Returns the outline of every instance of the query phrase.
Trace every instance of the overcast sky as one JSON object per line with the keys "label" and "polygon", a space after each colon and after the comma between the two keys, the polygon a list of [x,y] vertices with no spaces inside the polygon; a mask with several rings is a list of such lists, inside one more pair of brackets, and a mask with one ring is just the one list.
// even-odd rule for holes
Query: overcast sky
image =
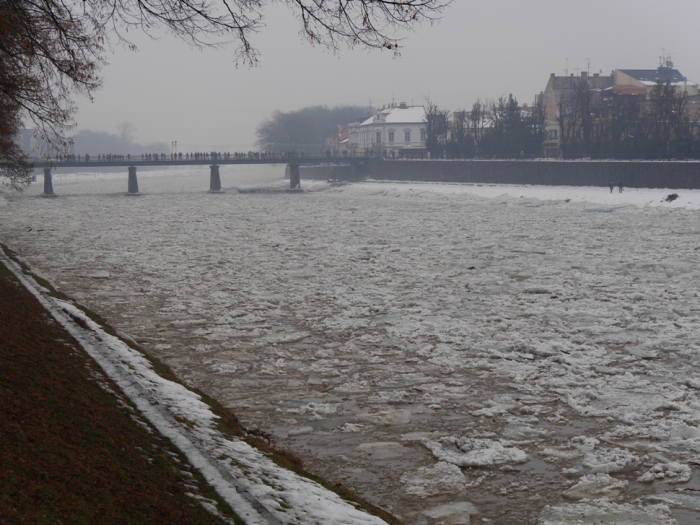
{"label": "overcast sky", "polygon": [[245,151],[254,148],[256,126],[275,110],[290,111],[309,105],[370,104],[375,107],[392,101],[422,104],[427,96],[444,109],[469,108],[477,98],[493,99],[512,92],[520,102],[532,102],[534,95],[545,88],[549,74],[563,75],[568,64],[569,73],[587,69],[590,58],[590,72],[609,74],[612,69],[654,69],[664,48],[672,57],[676,68],[690,80],[700,83],[700,1],[690,0],[455,0],[439,24],[418,26],[406,35],[400,59],[389,51],[343,50],[337,55],[301,41],[297,22],[287,7],[274,6],[266,11],[266,27],[252,39],[261,54],[258,68],[234,67],[233,49],[197,51],[167,35],[155,42],[138,36],[139,52],[115,49],[103,71],[104,85],[92,102],[79,98],[78,128],[114,132],[120,122],[129,121],[134,124],[138,141],[178,142],[179,151]]}

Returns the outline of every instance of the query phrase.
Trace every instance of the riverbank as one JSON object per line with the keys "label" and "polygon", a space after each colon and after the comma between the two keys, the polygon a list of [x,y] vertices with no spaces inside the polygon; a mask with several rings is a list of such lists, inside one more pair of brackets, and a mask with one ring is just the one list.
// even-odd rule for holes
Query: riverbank
{"label": "riverbank", "polygon": [[373,157],[362,167],[350,166],[301,166],[301,179],[337,179],[345,181],[358,181],[368,178],[387,181],[496,184],[587,187],[608,187],[610,183],[622,182],[624,187],[641,188],[700,189],[700,161],[602,161],[580,160],[561,161],[550,159],[516,160],[387,160]]}
{"label": "riverbank", "polygon": [[[235,417],[214,402],[184,388],[167,367],[139,353],[138,344],[118,340],[117,334],[99,316],[82,310],[45,281],[22,271],[5,246],[0,257],[0,359],[3,365],[0,374],[0,440],[0,521],[8,523],[95,523],[282,524],[290,521],[276,515],[279,509],[293,521],[303,515],[308,523],[398,523],[388,515],[385,522],[360,510],[364,504],[347,491],[338,490],[342,497],[321,487],[323,480],[306,478],[299,458],[275,449],[266,439],[242,427]],[[228,452],[240,463],[247,461],[276,465],[256,465],[263,478],[278,477],[279,488],[260,495],[247,479],[225,474],[226,462],[218,463],[197,437],[206,420],[217,423],[209,427],[209,439],[236,446],[238,450]],[[139,383],[137,399],[122,382],[128,358],[142,363],[132,363],[132,384]],[[89,339],[104,345],[112,359],[94,355]],[[273,508],[276,491],[287,492],[287,508]],[[302,505],[294,491],[308,491],[315,505]],[[71,317],[63,320],[56,306]],[[144,410],[144,401],[154,409]]]}
{"label": "riverbank", "polygon": [[[347,487],[408,523],[487,519],[500,525],[537,520],[579,511],[597,517],[616,512],[646,516],[629,522],[663,524],[697,519],[695,448],[700,439],[694,414],[700,381],[697,363],[697,214],[700,192],[637,189],[611,194],[608,188],[510,186],[384,182],[349,184],[303,181],[303,193],[288,194],[283,179],[246,186],[235,171],[221,171],[225,194],[206,194],[207,169],[197,171],[151,173],[142,177],[142,198],[124,198],[125,178],[68,176],[56,181],[56,199],[42,199],[34,186],[0,204],[3,240],[58,288],[99,314],[177,372],[179,377],[218,400],[249,428],[267,432],[278,446],[294,451],[314,473]],[[612,502],[594,501],[594,474],[619,497]],[[586,504],[568,500],[569,490],[581,480],[575,496],[593,500]],[[652,469],[671,473],[646,483]],[[658,504],[673,506],[656,518]],[[257,179],[276,174],[260,170]],[[586,475],[589,464],[600,470]]]}
{"label": "riverbank", "polygon": [[[60,326],[0,261],[0,364],[0,465],[0,523],[189,523],[193,524],[242,523],[169,441],[158,434],[69,334]],[[217,508],[218,517],[206,510],[197,500]]]}

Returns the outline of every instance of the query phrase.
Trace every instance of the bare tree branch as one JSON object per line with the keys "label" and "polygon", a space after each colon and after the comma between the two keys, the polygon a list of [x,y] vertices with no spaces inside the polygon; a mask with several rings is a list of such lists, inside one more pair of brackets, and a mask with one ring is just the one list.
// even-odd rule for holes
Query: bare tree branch
{"label": "bare tree branch", "polygon": [[[400,39],[396,37],[397,31],[413,29],[417,24],[435,22],[452,0],[82,0],[0,0],[0,98],[11,113],[3,112],[0,119],[6,119],[5,131],[14,133],[21,118],[28,118],[35,123],[44,142],[59,152],[69,144],[66,138],[74,126],[72,118],[76,108],[72,95],[76,93],[91,97],[101,85],[100,70],[104,63],[104,51],[115,40],[133,49],[135,45],[128,38],[128,32],[137,30],[152,36],[161,28],[196,47],[232,45],[236,63],[255,64],[259,55],[250,38],[263,28],[263,10],[273,4],[284,4],[292,10],[300,23],[302,37],[313,44],[325,46],[335,51],[342,45],[398,51]],[[2,162],[15,162],[9,153],[0,152]]]}

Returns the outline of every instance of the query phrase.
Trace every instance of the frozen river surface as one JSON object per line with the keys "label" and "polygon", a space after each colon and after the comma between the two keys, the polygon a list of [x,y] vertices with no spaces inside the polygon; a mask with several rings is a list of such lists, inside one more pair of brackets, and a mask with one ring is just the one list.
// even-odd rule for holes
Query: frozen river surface
{"label": "frozen river surface", "polygon": [[664,201],[670,190],[633,190],[611,195],[606,188],[542,187],[367,183],[341,186],[304,181],[305,194],[285,194],[281,167],[221,168],[226,194],[207,195],[208,169],[138,172],[142,196],[126,198],[126,174],[77,174],[54,178],[57,199],[40,199],[40,183],[20,194],[0,193],[0,239],[66,293],[97,312],[171,366],[182,379],[212,395],[236,413],[246,426],[268,432],[277,445],[297,451],[309,469],[349,488],[410,524],[517,523],[696,523],[700,516],[700,192],[680,191],[677,201]]}

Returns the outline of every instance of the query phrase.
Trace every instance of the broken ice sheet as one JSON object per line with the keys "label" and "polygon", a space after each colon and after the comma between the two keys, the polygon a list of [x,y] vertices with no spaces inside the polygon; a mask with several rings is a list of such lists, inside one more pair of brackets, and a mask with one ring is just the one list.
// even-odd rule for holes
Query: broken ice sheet
{"label": "broken ice sheet", "polygon": [[662,493],[649,495],[645,497],[646,500],[657,503],[662,503],[670,505],[671,507],[685,509],[695,511],[700,511],[700,494],[694,490],[689,492],[682,492],[670,493],[666,492]]}
{"label": "broken ice sheet", "polygon": [[541,514],[537,525],[677,525],[676,520],[672,517],[669,506],[662,504],[643,506],[628,504],[616,504],[603,499],[592,502],[555,506],[547,506]]}
{"label": "broken ice sheet", "polygon": [[[441,437],[466,435],[462,420],[450,418],[501,405],[505,413],[477,416],[480,438],[525,450],[515,422],[555,432],[531,439],[526,452],[556,463],[556,469],[580,465],[588,450],[567,441],[575,422],[606,445],[648,455],[662,446],[667,460],[656,459],[628,478],[636,487],[619,495],[620,499],[674,488],[665,481],[646,484],[633,482],[655,463],[681,462],[700,453],[700,442],[694,435],[700,404],[700,315],[698,311],[697,232],[700,191],[684,191],[684,204],[670,213],[650,189],[611,195],[596,188],[360,183],[292,199],[286,194],[231,193],[202,207],[201,192],[209,168],[181,172],[177,169],[143,172],[151,190],[145,202],[115,200],[123,181],[116,175],[98,174],[95,184],[82,178],[48,209],[37,205],[40,188],[31,187],[0,209],[3,240],[48,279],[60,277],[62,289],[71,296],[82,297],[117,329],[153,343],[146,349],[167,362],[181,377],[234,409],[252,428],[273,429],[285,418],[283,431],[315,429],[282,443],[332,477],[338,468],[334,458],[342,451],[353,461],[366,458],[354,453],[357,441],[406,441],[407,455],[391,463],[393,478],[356,483],[357,491],[393,506],[408,522],[433,520],[401,495],[400,477],[425,464],[426,450],[415,446],[418,435],[465,456],[455,445],[438,441]],[[538,208],[494,204],[489,197],[512,192],[552,203]],[[274,408],[301,408],[310,403],[339,403],[344,405],[335,414],[312,410],[296,414]],[[623,202],[639,205],[605,214],[583,213],[583,208]],[[361,432],[339,432],[329,438],[317,416],[337,427],[363,424]],[[50,232],[25,234],[31,220],[62,225]],[[248,172],[257,186],[264,177],[280,178],[256,166]],[[109,271],[109,280],[80,277],[92,269]],[[238,166],[225,176],[237,185],[246,172]],[[157,322],[157,340],[143,316],[151,311]],[[504,500],[483,510],[486,518],[510,503]],[[543,288],[559,296],[519,293],[527,288]],[[550,487],[557,496],[581,478]],[[336,436],[349,441],[350,450],[340,449]],[[430,403],[443,409],[424,409]]]}
{"label": "broken ice sheet", "polygon": [[342,404],[338,403],[315,403],[311,402],[299,407],[281,409],[290,414],[311,414],[312,416],[317,415],[332,415],[342,410]]}
{"label": "broken ice sheet", "polygon": [[565,476],[582,476],[586,474],[605,473],[618,473],[636,471],[640,464],[639,457],[633,453],[627,450],[614,447],[601,447],[585,453],[582,463],[576,467],[562,470]]}
{"label": "broken ice sheet", "polygon": [[528,455],[522,450],[510,445],[507,441],[499,440],[472,438],[459,438],[452,436],[440,438],[439,442],[425,440],[421,443],[428,448],[436,459],[462,467],[481,467],[506,464],[507,463],[525,463]]}
{"label": "broken ice sheet", "polygon": [[402,491],[407,496],[412,496],[423,498],[444,494],[453,494],[458,493],[465,489],[467,480],[459,467],[449,463],[440,461],[434,465],[425,467],[421,467],[412,473],[403,475],[400,480],[403,486]]}
{"label": "broken ice sheet", "polygon": [[649,483],[656,481],[665,481],[672,484],[689,482],[692,476],[692,471],[689,466],[676,462],[669,462],[667,463],[657,463],[636,480],[640,482]]}
{"label": "broken ice sheet", "polygon": [[586,475],[580,478],[577,484],[563,492],[563,496],[568,499],[577,500],[586,498],[590,499],[601,498],[609,498],[617,496],[626,490],[629,482],[625,480],[618,480],[604,473],[600,473],[592,475]]}
{"label": "broken ice sheet", "polygon": [[510,440],[519,441],[524,441],[552,436],[553,431],[547,429],[534,427],[532,425],[522,422],[515,421],[508,424],[508,425],[503,432],[503,437]]}
{"label": "broken ice sheet", "polygon": [[436,520],[445,525],[468,525],[471,521],[471,516],[479,513],[478,510],[471,502],[455,502],[437,506],[433,508],[423,511],[423,514]]}

